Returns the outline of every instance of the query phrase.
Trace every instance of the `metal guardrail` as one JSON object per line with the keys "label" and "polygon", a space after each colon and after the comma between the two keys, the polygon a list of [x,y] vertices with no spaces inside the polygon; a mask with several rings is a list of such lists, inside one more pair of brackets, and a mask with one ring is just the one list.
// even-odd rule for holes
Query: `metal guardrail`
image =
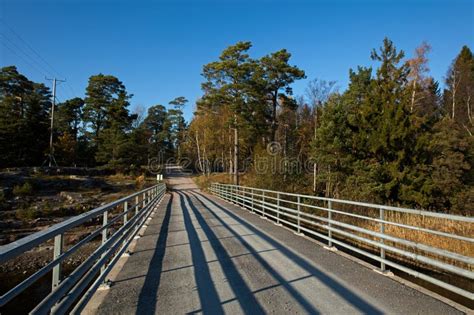
{"label": "metal guardrail", "polygon": [[[62,314],[70,311],[75,304],[73,311],[79,312],[96,289],[103,284],[108,273],[127,248],[157,203],[161,201],[166,191],[165,183],[161,183],[79,215],[46,229],[0,247],[0,263],[10,260],[54,238],[53,260],[0,297],[0,306],[3,306],[13,299],[41,278],[52,271],[52,290],[31,312],[36,314]],[[82,246],[101,236],[101,243],[90,256],[71,272],[68,276],[63,278],[62,263]],[[103,221],[101,227],[92,232],[68,249],[64,251],[64,239],[65,233],[78,226],[97,218]],[[112,217],[114,209],[120,211]]]}
{"label": "metal guardrail", "polygon": [[[457,275],[472,281],[474,277],[474,258],[424,243],[414,241],[386,231],[395,228],[414,233],[460,242],[466,246],[474,246],[474,229],[467,229],[471,232],[468,236],[449,233],[441,229],[427,228],[392,219],[396,217],[410,216],[422,221],[431,218],[466,224],[474,228],[474,217],[468,217],[381,205],[275,191],[227,184],[213,183],[210,188],[211,192],[222,199],[248,209],[254,213],[259,213],[264,219],[273,219],[277,225],[284,224],[295,229],[297,233],[305,232],[327,241],[330,249],[335,244],[351,251],[362,255],[380,263],[380,270],[385,273],[387,265],[469,299],[474,300],[474,293],[461,287],[434,277],[426,272],[421,268],[413,268],[413,263],[431,267],[440,271]],[[411,262],[412,264],[400,263],[400,257],[405,262]],[[360,211],[347,210],[351,207]],[[355,225],[351,220],[361,223]]]}

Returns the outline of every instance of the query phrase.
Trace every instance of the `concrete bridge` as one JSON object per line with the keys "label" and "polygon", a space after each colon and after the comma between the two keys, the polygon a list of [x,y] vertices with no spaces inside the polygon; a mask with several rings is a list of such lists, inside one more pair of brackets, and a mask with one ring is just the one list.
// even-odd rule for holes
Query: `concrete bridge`
{"label": "concrete bridge", "polygon": [[369,267],[341,254],[328,251],[311,239],[299,236],[260,217],[199,190],[190,178],[177,169],[173,169],[166,180],[170,191],[156,209],[141,237],[131,245],[131,255],[120,260],[109,276],[113,284],[109,289],[97,291],[84,310],[85,314],[182,314],[195,313],[218,314],[260,314],[265,313],[288,314],[382,314],[453,314],[462,312],[427,293],[416,289],[392,278],[375,272]]}

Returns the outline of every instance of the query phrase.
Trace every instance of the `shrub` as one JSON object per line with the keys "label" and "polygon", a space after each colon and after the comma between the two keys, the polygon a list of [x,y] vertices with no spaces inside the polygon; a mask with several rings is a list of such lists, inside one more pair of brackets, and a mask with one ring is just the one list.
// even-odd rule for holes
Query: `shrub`
{"label": "shrub", "polygon": [[138,176],[135,181],[135,186],[139,189],[140,189],[144,186],[145,180],[145,175],[143,174],[139,176]]}
{"label": "shrub", "polygon": [[13,194],[16,196],[28,195],[32,193],[33,189],[32,185],[28,182],[27,182],[22,185],[15,185],[13,189]]}
{"label": "shrub", "polygon": [[13,190],[13,194],[16,196],[22,196],[29,195],[33,192],[33,188],[31,184],[32,183],[27,182],[20,186],[21,185],[18,185],[14,186]]}
{"label": "shrub", "polygon": [[28,208],[24,209],[19,209],[16,213],[16,217],[21,220],[30,220],[35,219],[41,216],[41,212],[34,208]]}

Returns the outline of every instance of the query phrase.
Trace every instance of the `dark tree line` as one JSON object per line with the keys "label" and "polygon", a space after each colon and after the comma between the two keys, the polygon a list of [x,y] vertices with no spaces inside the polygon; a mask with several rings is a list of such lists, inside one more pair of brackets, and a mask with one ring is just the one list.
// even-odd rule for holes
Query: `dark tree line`
{"label": "dark tree line", "polygon": [[[55,117],[53,138],[55,159],[60,166],[85,166],[90,167],[101,166],[121,171],[133,171],[147,165],[152,158],[164,159],[175,156],[184,136],[186,126],[183,116],[183,106],[188,102],[183,96],[170,101],[170,110],[160,104],[149,108],[147,115],[140,115],[129,111],[131,95],[120,80],[114,76],[99,74],[90,77],[85,99],[73,98],[57,105]],[[31,82],[13,66],[0,69],[0,148],[1,152],[0,167],[19,166],[40,166],[45,160],[49,147],[51,96],[49,89],[42,84]]]}
{"label": "dark tree line", "polygon": [[[235,151],[238,150],[238,167],[247,171],[242,176],[245,184],[281,190],[313,193],[318,195],[424,208],[439,211],[452,211],[464,213],[474,208],[474,150],[472,101],[474,90],[474,58],[469,48],[465,46],[454,60],[446,76],[445,89],[441,91],[439,83],[429,76],[428,57],[430,46],[424,43],[417,48],[413,57],[407,59],[404,52],[397,50],[393,42],[385,38],[381,47],[371,52],[370,58],[377,63],[376,69],[361,66],[349,70],[349,85],[345,91],[339,92],[334,82],[319,80],[310,81],[305,95],[297,97],[292,96],[291,83],[305,77],[303,70],[289,63],[290,55],[285,49],[253,60],[248,53],[251,43],[241,42],[224,50],[219,60],[203,66],[203,95],[197,105],[197,112],[188,129],[187,155],[198,162],[203,172],[224,170],[232,174],[235,170]],[[277,152],[269,152],[268,145],[278,141]],[[262,171],[261,163],[276,165]],[[236,134],[238,138],[237,147],[234,142]]]}
{"label": "dark tree line", "polygon": [[[183,108],[188,101],[181,96],[169,102],[169,107],[158,105],[149,107],[147,113],[131,113],[129,107],[132,96],[117,77],[101,74],[90,77],[85,98],[70,99],[58,105],[54,129],[54,150],[59,166],[109,167],[121,171],[135,171],[155,158],[159,162],[171,157],[191,159],[206,175],[213,171],[230,173],[229,180],[237,180],[236,169],[247,170],[240,174],[244,183],[280,190],[305,192],[318,195],[464,213],[474,208],[474,116],[472,107],[474,90],[474,58],[470,49],[464,45],[449,67],[443,87],[429,75],[428,55],[431,47],[423,42],[408,59],[389,39],[385,39],[381,47],[371,52],[370,57],[377,64],[376,68],[359,66],[349,70],[349,86],[340,92],[335,82],[316,79],[309,81],[305,95],[294,96],[291,86],[295,81],[306,78],[305,71],[290,63],[291,55],[285,48],[256,59],[249,54],[251,42],[240,42],[225,49],[218,60],[203,66],[203,95],[197,102],[195,115],[188,127],[183,117]],[[0,76],[0,167],[42,165],[48,151],[51,98],[49,89],[42,84],[30,81],[12,66],[1,68]],[[266,163],[274,165],[263,170],[258,166]]]}

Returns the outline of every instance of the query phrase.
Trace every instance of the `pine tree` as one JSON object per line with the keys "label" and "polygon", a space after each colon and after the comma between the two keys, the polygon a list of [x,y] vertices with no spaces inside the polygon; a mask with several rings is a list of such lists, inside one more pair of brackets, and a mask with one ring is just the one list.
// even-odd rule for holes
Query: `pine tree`
{"label": "pine tree", "polygon": [[133,120],[136,119],[136,115],[130,115],[128,108],[129,104],[129,100],[132,96],[127,93],[124,84],[113,76],[100,74],[90,77],[89,84],[86,89],[86,94],[84,110],[84,120],[92,131],[90,139],[96,155],[97,162],[109,164],[115,166],[122,162],[124,157],[120,156],[125,153],[121,148],[127,141],[128,134],[131,130]]}
{"label": "pine tree", "polygon": [[472,136],[474,127],[474,115],[473,111],[474,93],[474,58],[472,52],[467,46],[463,46],[459,54],[453,62],[448,72],[446,80],[446,85],[447,87],[444,92],[444,104],[445,112]]}
{"label": "pine tree", "polygon": [[49,89],[42,84],[32,82],[17,71],[15,66],[1,68],[0,73],[0,150],[2,153],[0,156],[0,166],[40,165],[44,161],[49,139],[49,113],[51,105]]}

